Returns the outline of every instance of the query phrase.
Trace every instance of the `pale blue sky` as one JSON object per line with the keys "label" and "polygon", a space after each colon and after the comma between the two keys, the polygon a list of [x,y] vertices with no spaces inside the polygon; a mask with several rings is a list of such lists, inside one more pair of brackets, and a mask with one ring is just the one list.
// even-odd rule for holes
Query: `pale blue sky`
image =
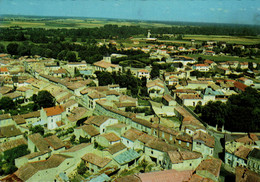
{"label": "pale blue sky", "polygon": [[178,21],[199,22],[229,23],[248,24],[255,24],[260,25],[260,0],[0,0],[0,14],[31,15],[58,16],[73,16],[90,17],[113,18],[147,20]]}

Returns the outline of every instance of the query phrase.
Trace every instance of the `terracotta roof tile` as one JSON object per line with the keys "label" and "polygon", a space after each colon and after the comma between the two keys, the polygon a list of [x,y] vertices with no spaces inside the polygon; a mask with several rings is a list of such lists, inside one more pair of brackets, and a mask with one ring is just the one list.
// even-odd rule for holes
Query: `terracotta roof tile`
{"label": "terracotta roof tile", "polygon": [[209,147],[214,148],[215,144],[215,138],[207,133],[200,131],[196,131],[198,132],[195,132],[193,136],[193,140],[197,140],[204,141],[204,144]]}
{"label": "terracotta roof tile", "polygon": [[105,167],[112,159],[107,158],[103,158],[93,153],[89,153],[85,154],[82,158],[82,160],[86,161],[97,166],[101,168]]}
{"label": "terracotta roof tile", "polygon": [[221,165],[222,163],[223,162],[219,159],[211,158],[213,159],[206,159],[202,161],[196,169],[196,171],[200,170],[205,171],[207,171],[214,175],[214,176],[219,177]]}
{"label": "terracotta roof tile", "polygon": [[121,141],[120,140],[122,139],[115,134],[113,133],[106,133],[99,136],[105,137],[109,142]]}
{"label": "terracotta roof tile", "polygon": [[45,108],[44,109],[44,110],[49,118],[50,115],[51,116],[59,115],[64,112],[64,108],[61,106],[53,106],[55,107]]}
{"label": "terracotta roof tile", "polygon": [[49,143],[48,144],[56,150],[61,148],[64,147],[65,147],[65,146],[62,140],[57,137],[56,135],[51,135],[53,136],[49,136],[43,139],[45,140]]}

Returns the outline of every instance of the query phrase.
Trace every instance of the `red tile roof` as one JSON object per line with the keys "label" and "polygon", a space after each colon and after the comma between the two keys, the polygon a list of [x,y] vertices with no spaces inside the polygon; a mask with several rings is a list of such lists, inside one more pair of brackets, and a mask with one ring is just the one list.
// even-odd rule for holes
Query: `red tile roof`
{"label": "red tile roof", "polygon": [[64,108],[61,106],[53,106],[55,107],[45,108],[44,109],[44,110],[49,118],[50,115],[51,116],[59,115],[64,112]]}
{"label": "red tile roof", "polygon": [[240,82],[236,81],[235,80],[234,85],[235,87],[242,91],[245,91],[245,88],[248,87],[248,86]]}
{"label": "red tile roof", "polygon": [[0,72],[8,72],[10,70],[6,69],[8,68],[2,67],[0,68]]}
{"label": "red tile roof", "polygon": [[175,182],[179,182],[188,181],[192,174],[192,171],[190,170],[183,171],[179,171],[172,169],[171,170],[159,171],[158,172],[142,173],[138,175],[142,182]]}

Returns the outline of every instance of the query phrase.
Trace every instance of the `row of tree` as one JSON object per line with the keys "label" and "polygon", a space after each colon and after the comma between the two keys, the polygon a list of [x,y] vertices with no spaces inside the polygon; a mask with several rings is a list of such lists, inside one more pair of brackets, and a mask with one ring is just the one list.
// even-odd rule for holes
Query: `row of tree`
{"label": "row of tree", "polygon": [[213,102],[211,101],[204,106],[200,104],[197,105],[194,111],[199,114],[201,119],[205,122],[212,126],[218,125],[219,127],[223,126],[226,130],[234,132],[260,132],[260,93],[256,90],[248,86],[245,91],[240,94],[230,96],[226,103],[219,102],[221,101]]}

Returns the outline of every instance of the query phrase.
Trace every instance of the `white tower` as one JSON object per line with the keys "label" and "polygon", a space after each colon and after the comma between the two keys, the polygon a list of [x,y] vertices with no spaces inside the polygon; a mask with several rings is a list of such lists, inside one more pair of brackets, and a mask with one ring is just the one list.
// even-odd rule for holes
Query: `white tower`
{"label": "white tower", "polygon": [[151,34],[149,29],[148,31],[147,38],[150,38]]}

